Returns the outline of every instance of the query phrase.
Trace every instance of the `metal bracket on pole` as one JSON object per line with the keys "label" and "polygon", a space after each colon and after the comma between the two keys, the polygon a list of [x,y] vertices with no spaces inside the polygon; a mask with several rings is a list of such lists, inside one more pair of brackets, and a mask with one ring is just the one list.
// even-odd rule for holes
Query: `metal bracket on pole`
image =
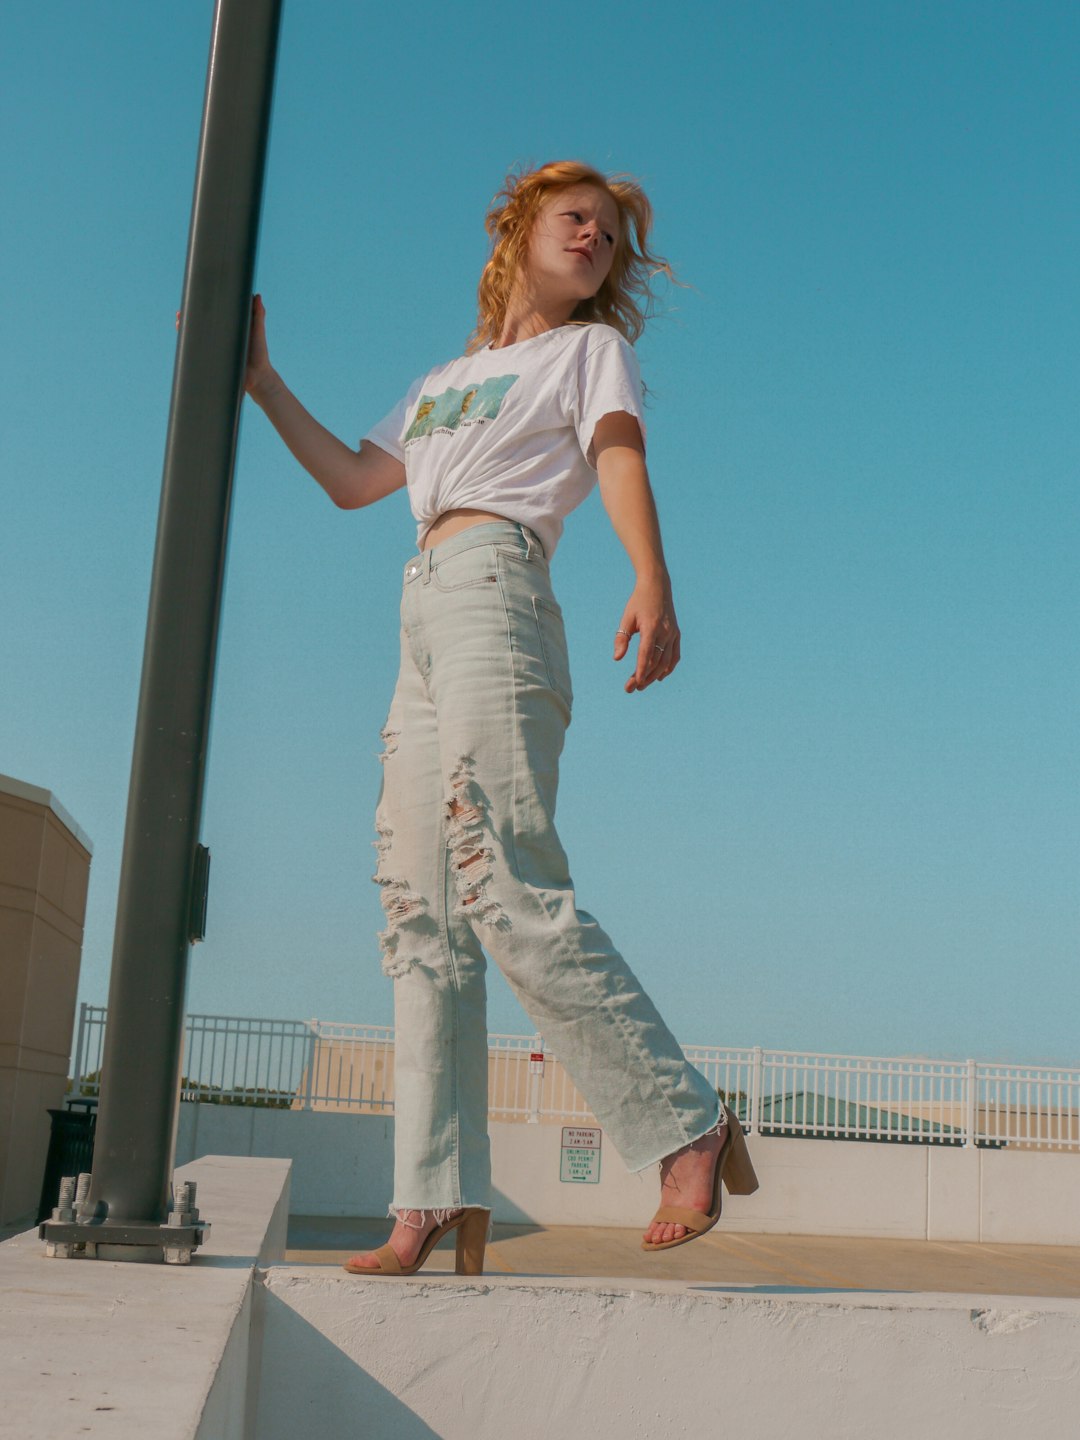
{"label": "metal bracket on pole", "polygon": [[188,932],[190,943],[197,943],[205,939],[208,901],[210,862],[211,856],[208,848],[201,844],[196,846],[194,859]]}

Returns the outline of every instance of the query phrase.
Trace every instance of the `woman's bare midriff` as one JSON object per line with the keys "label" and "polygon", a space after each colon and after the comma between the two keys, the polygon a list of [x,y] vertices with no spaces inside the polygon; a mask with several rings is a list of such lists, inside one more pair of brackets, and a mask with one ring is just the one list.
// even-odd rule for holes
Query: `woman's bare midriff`
{"label": "woman's bare midriff", "polygon": [[441,541],[477,524],[505,521],[507,517],[491,512],[473,509],[462,508],[449,510],[440,515],[425,534],[422,546],[422,550],[428,550]]}

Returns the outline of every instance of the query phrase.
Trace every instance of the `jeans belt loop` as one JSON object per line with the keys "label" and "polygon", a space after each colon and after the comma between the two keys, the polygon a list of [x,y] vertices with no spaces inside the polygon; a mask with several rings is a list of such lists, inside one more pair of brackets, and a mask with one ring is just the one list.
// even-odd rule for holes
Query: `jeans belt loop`
{"label": "jeans belt loop", "polygon": [[427,585],[430,581],[431,571],[431,559],[433,546],[422,551],[423,584]]}

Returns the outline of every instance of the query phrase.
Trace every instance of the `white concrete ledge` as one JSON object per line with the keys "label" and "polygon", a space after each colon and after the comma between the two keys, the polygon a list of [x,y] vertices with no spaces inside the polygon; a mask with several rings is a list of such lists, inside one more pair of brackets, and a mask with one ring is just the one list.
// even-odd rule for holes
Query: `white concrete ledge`
{"label": "white concrete ledge", "polygon": [[653,1440],[658,1436],[747,1434],[757,1440],[894,1440],[923,1436],[933,1440],[1075,1440],[1080,1396],[1080,1301],[817,1291],[764,1292],[670,1283],[522,1278],[365,1280],[315,1267],[274,1266],[258,1277],[264,1332],[257,1429],[259,1440],[295,1440],[298,1435],[377,1437],[382,1440],[505,1440],[505,1436]]}
{"label": "white concrete ledge", "polygon": [[56,1440],[93,1435],[129,1440],[244,1440],[250,1388],[257,1386],[258,1336],[252,1346],[253,1278],[255,1267],[283,1256],[288,1214],[289,1162],[209,1156],[177,1171],[178,1177],[197,1180],[199,1210],[212,1224],[205,1244],[188,1267],[47,1258],[35,1229],[0,1244],[0,1392],[3,1396],[3,1422],[19,1440]]}

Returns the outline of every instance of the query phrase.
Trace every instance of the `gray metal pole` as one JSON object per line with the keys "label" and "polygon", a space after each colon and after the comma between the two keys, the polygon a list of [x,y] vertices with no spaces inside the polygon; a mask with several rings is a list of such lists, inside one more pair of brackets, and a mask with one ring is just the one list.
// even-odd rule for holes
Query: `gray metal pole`
{"label": "gray metal pole", "polygon": [[250,301],[282,0],[216,0],[170,413],[123,854],[91,1191],[71,1223],[45,1222],[40,1232],[52,1253],[147,1259],[193,1247],[200,1238],[197,1211],[182,1203],[169,1215],[189,944],[201,936],[208,854],[198,843],[229,514],[250,316]]}

